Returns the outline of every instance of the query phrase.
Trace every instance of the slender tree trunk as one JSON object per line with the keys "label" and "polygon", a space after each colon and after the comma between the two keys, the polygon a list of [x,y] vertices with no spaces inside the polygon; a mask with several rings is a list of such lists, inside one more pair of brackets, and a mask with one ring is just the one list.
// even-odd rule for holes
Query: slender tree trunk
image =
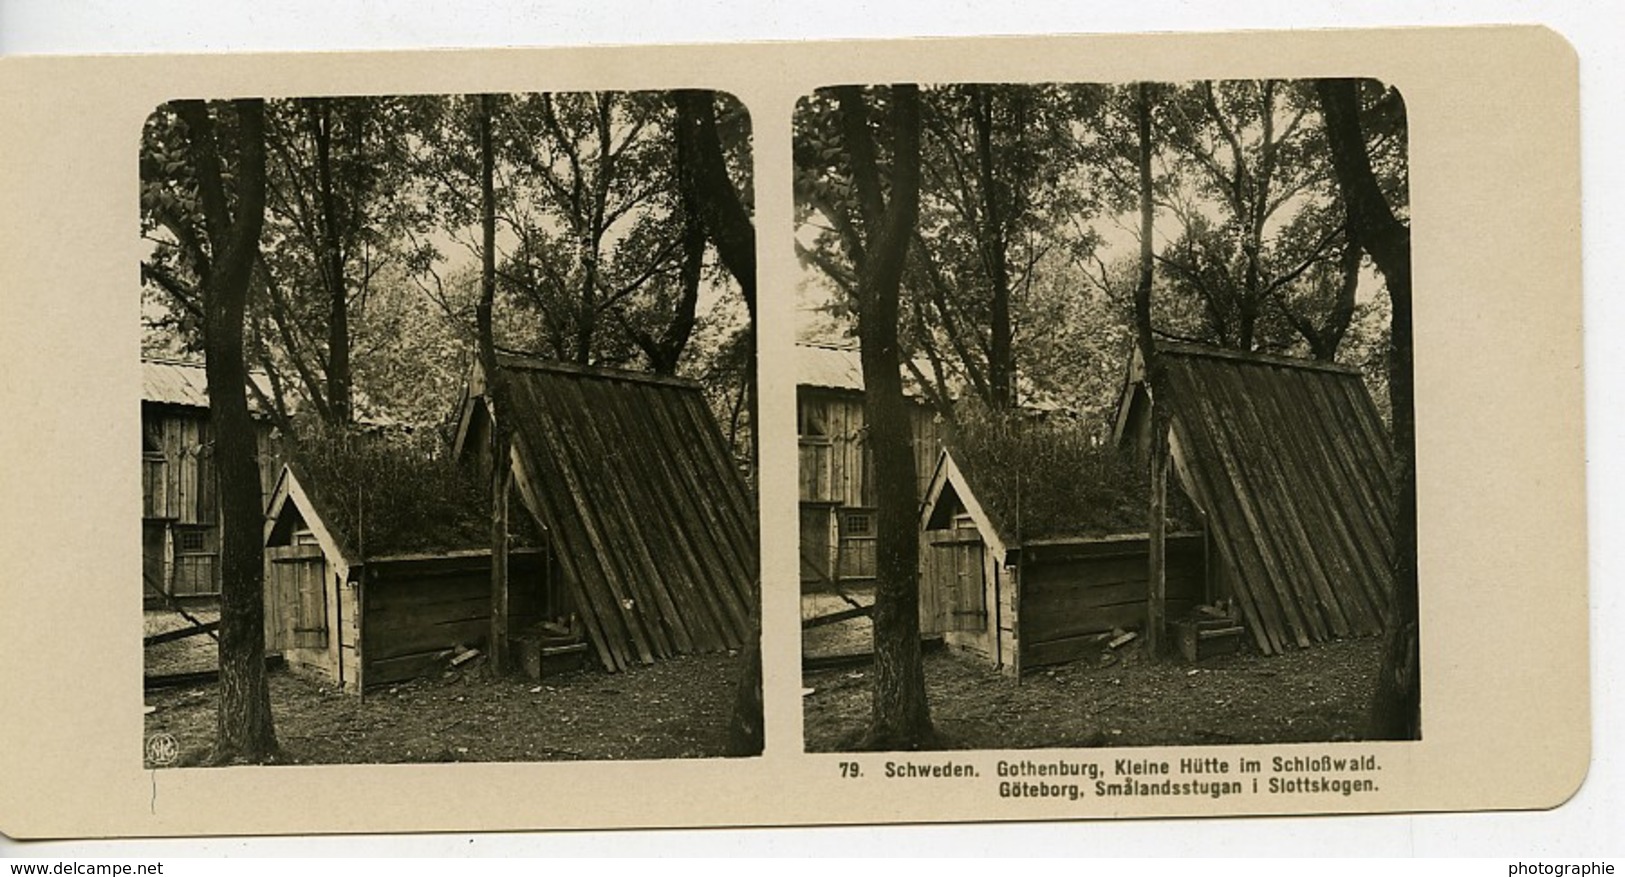
{"label": "slender tree trunk", "polygon": [[1153,248],[1154,198],[1151,168],[1151,113],[1149,87],[1141,82],[1136,88],[1136,118],[1139,149],[1137,165],[1140,201],[1140,269],[1135,301],[1135,319],[1138,345],[1145,371],[1145,385],[1153,403],[1151,411],[1152,424],[1148,463],[1150,470],[1150,493],[1148,509],[1149,546],[1146,645],[1148,654],[1155,656],[1162,650],[1166,620],[1166,495],[1169,416],[1159,391],[1164,383],[1160,377],[1161,362],[1155,350],[1151,305],[1154,277],[1154,252]]}
{"label": "slender tree trunk", "polygon": [[508,666],[508,610],[509,584],[508,573],[509,497],[512,479],[511,450],[511,428],[505,378],[499,367],[495,350],[493,316],[495,285],[495,222],[494,151],[492,137],[493,95],[484,94],[479,97],[477,122],[481,165],[481,201],[482,247],[481,296],[476,308],[479,354],[486,385],[487,402],[492,422],[491,485],[491,624],[489,634],[489,659],[493,674],[505,673]]}
{"label": "slender tree trunk", "polygon": [[673,96],[677,112],[677,136],[686,143],[685,156],[696,201],[709,238],[717,250],[719,258],[739,284],[749,312],[754,318],[756,303],[756,267],[754,227],[747,207],[729,180],[725,156],[717,126],[714,92],[701,90],[677,90]]}
{"label": "slender tree trunk", "polygon": [[[725,267],[739,284],[750,318],[747,360],[742,398],[751,429],[751,483],[756,486],[759,448],[755,306],[756,287],[754,226],[740,196],[728,178],[725,156],[716,125],[714,91],[680,90],[673,93],[680,184],[690,222],[697,220]],[[764,748],[760,578],[754,582],[750,637],[739,659],[740,669],[728,731],[727,753],[732,756],[758,756]],[[737,409],[728,435],[732,443],[738,419]]]}
{"label": "slender tree trunk", "polygon": [[988,373],[992,406],[1000,411],[1016,405],[1015,374],[1007,245],[995,170],[996,157],[991,142],[993,123],[992,98],[986,86],[975,86],[973,114],[976,132],[979,185],[982,193],[984,227],[980,236],[983,248],[983,260],[989,275],[990,291],[990,328]]}
{"label": "slender tree trunk", "polygon": [[1370,734],[1377,739],[1419,739],[1421,730],[1418,610],[1416,481],[1410,238],[1408,226],[1395,217],[1375,178],[1359,118],[1358,82],[1344,79],[1316,81],[1333,163],[1348,214],[1351,236],[1370,254],[1384,277],[1392,307],[1389,378],[1395,463],[1394,592],[1387,619],[1384,654],[1370,717]]}
{"label": "slender tree trunk", "polygon": [[326,367],[328,412],[333,423],[348,424],[353,420],[347,288],[344,269],[345,257],[339,226],[338,207],[334,192],[332,172],[332,111],[330,98],[311,99],[306,106],[315,147],[322,229],[320,258],[329,304],[328,329],[328,353]]}
{"label": "slender tree trunk", "polygon": [[237,120],[237,154],[233,165],[235,206],[227,200],[220,150],[210,112],[201,101],[179,101],[175,107],[187,127],[210,248],[209,259],[199,265],[204,288],[206,373],[221,513],[221,614],[219,634],[219,702],[213,763],[264,762],[278,753],[264,663],[263,528],[256,431],[248,408],[243,334],[247,295],[264,219],[265,189],[264,105],[259,99],[233,102]]}
{"label": "slender tree trunk", "polygon": [[1333,362],[1350,325],[1355,311],[1362,251],[1351,233],[1349,242],[1345,247],[1339,262],[1340,272],[1339,287],[1325,325],[1313,347],[1315,357],[1321,361]]}
{"label": "slender tree trunk", "polygon": [[866,251],[858,266],[860,360],[865,383],[864,409],[878,498],[876,514],[876,594],[872,612],[874,655],[872,719],[864,747],[877,750],[918,749],[935,743],[926,696],[920,646],[916,481],[907,401],[903,393],[898,336],[900,282],[917,217],[920,173],[920,112],[917,86],[892,86],[890,111],[891,155],[889,187],[882,186],[875,149],[869,130],[867,105],[858,87],[844,87],[838,91],[843,138],[865,219]]}

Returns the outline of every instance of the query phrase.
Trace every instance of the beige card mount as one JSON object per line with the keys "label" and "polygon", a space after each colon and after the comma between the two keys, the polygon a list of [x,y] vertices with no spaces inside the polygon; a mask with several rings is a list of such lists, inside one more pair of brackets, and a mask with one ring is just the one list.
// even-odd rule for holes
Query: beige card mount
{"label": "beige card mount", "polygon": [[[0,230],[5,454],[0,569],[0,829],[18,838],[928,822],[1548,808],[1562,804],[1584,781],[1589,759],[1577,71],[1570,47],[1542,28],[1476,28],[344,54],[5,59],[0,65],[0,173],[7,207]],[[1404,200],[1412,255],[1422,737],[1412,741],[1362,742],[1356,713],[1378,657],[1380,614],[1338,589],[1374,558],[1346,493],[1389,476],[1393,461],[1349,439],[1357,429],[1378,448],[1387,422],[1356,366],[1303,367],[1299,347],[1226,358],[1187,350],[1190,409],[1175,428],[1174,474],[1204,531],[1169,539],[1169,615],[1223,603],[1238,655],[1133,658],[1146,586],[1127,572],[1095,592],[1080,584],[1104,565],[1136,570],[1149,549],[1129,538],[1077,540],[1012,525],[977,466],[927,440],[919,467],[923,588],[952,579],[924,609],[927,673],[937,726],[963,749],[902,753],[852,751],[868,719],[868,663],[802,664],[804,651],[851,622],[805,623],[851,607],[816,585],[833,578],[860,607],[873,598],[863,551],[874,494],[842,498],[812,475],[835,473],[840,402],[863,388],[855,352],[829,339],[809,246],[849,260],[830,212],[810,201],[794,148],[835,113],[834,85],[1061,87],[1083,104],[1131,93],[1129,83],[1291,83],[1322,78],[1375,80],[1402,96]],[[274,519],[266,526],[274,628],[273,712],[293,765],[185,767],[212,738],[212,685],[147,690],[153,636],[194,624],[152,619],[176,606],[208,627],[216,510],[203,499],[213,476],[165,456],[169,438],[198,461],[211,439],[186,419],[189,365],[143,364],[143,269],[156,233],[142,230],[143,126],[168,100],[386,95],[644,95],[614,112],[663,114],[681,89],[712,89],[726,167],[753,223],[760,368],[755,486],[728,462],[743,438],[687,378],[649,378],[635,354],[578,367],[505,359],[518,389],[515,515],[535,522],[536,552],[513,555],[535,623],[563,604],[558,630],[516,650],[517,679],[476,680],[490,552],[355,545],[320,478],[261,455]],[[1309,734],[1145,731],[1144,715],[1204,699],[1325,723]],[[764,752],[726,759],[723,739],[760,581]],[[1282,693],[1294,659],[1351,648],[1356,675]],[[1284,473],[1294,463],[1349,479],[1265,502],[1258,472]],[[717,255],[707,260],[701,317],[722,324],[741,285]],[[1344,393],[1342,431],[1290,430],[1296,404]],[[611,132],[647,153],[646,183],[676,180],[663,146],[627,136],[626,115]],[[1216,444],[1286,433],[1294,448],[1248,462]],[[887,89],[868,89],[872,135],[890,155]],[[635,455],[590,456],[645,423],[659,423]],[[555,121],[591,125],[591,105],[558,98]],[[1097,254],[1133,252],[1134,217]],[[1288,514],[1305,495],[1321,496],[1329,518]],[[808,379],[809,348],[847,359]],[[1355,280],[1367,305],[1380,270],[1367,260]],[[137,573],[152,570],[165,597],[138,598]],[[481,441],[479,406],[464,410],[459,434]],[[1133,392],[1118,392],[1092,415],[1109,421]],[[948,533],[979,553],[955,568]],[[1239,714],[1224,706],[1192,713],[1222,724]],[[1090,732],[1073,738],[1038,731],[1071,722]],[[1120,344],[1114,381],[1133,372]],[[441,387],[450,411],[465,385]],[[1118,439],[1140,416],[1123,408]],[[1221,138],[1205,154],[1226,168]]]}

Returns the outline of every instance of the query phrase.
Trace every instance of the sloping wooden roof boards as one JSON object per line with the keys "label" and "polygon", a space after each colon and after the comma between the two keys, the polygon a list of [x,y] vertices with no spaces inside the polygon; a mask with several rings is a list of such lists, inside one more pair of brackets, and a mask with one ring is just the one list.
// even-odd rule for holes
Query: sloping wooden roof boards
{"label": "sloping wooden roof boards", "polygon": [[758,566],[754,505],[697,384],[687,380],[504,356],[498,361],[507,378],[513,412],[508,414],[514,433],[513,460],[522,500],[548,532],[595,650],[606,668],[615,670],[677,654],[739,648],[746,640]]}
{"label": "sloping wooden roof boards", "polygon": [[[206,372],[203,362],[143,357],[142,362],[142,402],[205,409],[209,406]],[[264,394],[271,394],[265,373],[252,371],[249,376]],[[250,409],[258,410],[258,405],[253,393],[249,392]]]}
{"label": "sloping wooden roof boards", "polygon": [[1171,450],[1180,482],[1205,513],[1244,615],[1260,649],[1267,653],[1335,638],[1378,633],[1391,590],[1392,508],[1389,438],[1357,369],[1331,364],[1173,344],[1159,347],[1166,383],[1163,390],[1171,415]]}

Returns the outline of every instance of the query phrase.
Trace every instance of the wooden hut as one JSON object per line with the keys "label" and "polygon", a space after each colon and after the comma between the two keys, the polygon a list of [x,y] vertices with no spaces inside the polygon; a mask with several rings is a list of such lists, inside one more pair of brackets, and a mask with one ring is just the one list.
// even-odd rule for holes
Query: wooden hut
{"label": "wooden hut", "polygon": [[[220,589],[220,515],[205,372],[202,363],[146,358],[142,359],[142,503],[143,593],[150,597],[159,593],[177,597],[217,595]],[[270,496],[280,462],[269,422],[256,420],[263,501]]]}
{"label": "wooden hut", "polygon": [[[871,582],[875,573],[875,493],[870,452],[866,439],[862,370],[856,348],[802,343],[796,347],[801,565],[803,589],[814,590],[833,582]],[[910,393],[911,427],[919,493],[922,497],[948,433],[948,424],[914,393]]]}
{"label": "wooden hut", "polygon": [[[1178,484],[1204,516],[1212,540],[1217,593],[1236,600],[1257,647],[1266,654],[1329,639],[1378,633],[1392,588],[1392,501],[1389,436],[1357,368],[1336,364],[1180,344],[1163,344],[1157,350],[1166,383],[1158,388],[1170,415],[1169,449]],[[1153,395],[1146,390],[1144,366],[1136,355],[1129,368],[1115,426],[1116,440],[1145,452],[1150,445]]]}
{"label": "wooden hut", "polygon": [[[950,449],[942,451],[929,484],[920,514],[920,613],[922,634],[941,634],[949,646],[983,656],[1009,675],[1072,660],[1099,649],[1115,630],[1142,627],[1146,616],[1148,541],[1144,533],[1093,535],[1019,520],[1022,512],[990,486],[991,479],[1010,475],[963,467]],[[1203,534],[1179,532],[1168,536],[1167,595],[1171,615],[1188,611],[1208,598]]]}
{"label": "wooden hut", "polygon": [[[365,535],[343,525],[355,516],[336,509],[332,492],[349,488],[345,485],[314,486],[295,464],[282,469],[270,502],[265,539],[265,638],[267,650],[282,654],[290,669],[358,693],[365,687],[396,683],[438,670],[459,650],[484,648],[489,638],[491,597],[490,548],[479,547],[478,526],[468,528],[433,549],[402,551],[388,541],[364,543]],[[521,546],[510,550],[510,630],[517,634],[541,621],[568,616],[573,610],[552,571],[544,547]],[[463,511],[465,521],[485,521],[484,504],[471,501]],[[433,541],[436,534],[416,533]]]}
{"label": "wooden hut", "polygon": [[[756,507],[697,383],[686,379],[504,356],[499,358],[510,396],[512,436],[512,460],[518,497],[542,531],[595,653],[604,667],[612,671],[674,655],[740,648],[748,637],[758,571]],[[490,418],[484,375],[477,368],[469,386],[457,437],[457,455],[488,468]]]}

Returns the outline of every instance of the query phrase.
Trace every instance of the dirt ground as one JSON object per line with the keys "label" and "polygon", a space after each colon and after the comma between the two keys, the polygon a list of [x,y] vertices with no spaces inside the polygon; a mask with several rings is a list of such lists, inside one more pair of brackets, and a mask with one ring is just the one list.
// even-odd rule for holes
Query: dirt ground
{"label": "dirt ground", "polygon": [[[334,690],[285,670],[272,671],[270,680],[273,714],[284,763],[305,764],[694,758],[722,756],[737,659],[726,655],[685,656],[613,675],[592,669],[563,674],[540,683],[520,678],[488,679],[482,668],[368,691],[364,698]],[[169,732],[179,743],[179,766],[202,764],[215,737],[216,687],[211,685],[146,692],[146,735]],[[167,667],[163,672],[196,668]]]}
{"label": "dirt ground", "polygon": [[[944,737],[943,748],[1050,748],[1341,741],[1359,738],[1380,660],[1380,638],[1328,643],[1267,658],[1251,653],[1212,657],[1194,665],[1175,660],[1147,661],[1137,645],[1029,674],[1017,682],[974,657],[942,650],[925,656],[928,697],[934,725]],[[808,751],[848,751],[856,747],[868,722],[871,693],[868,667],[804,672],[804,727]]]}
{"label": "dirt ground", "polygon": [[[147,647],[144,652],[146,674],[153,675],[201,671],[214,669],[217,661],[216,640],[208,635],[197,635],[181,640]],[[144,636],[190,627],[192,623],[175,611],[165,608],[150,608],[144,611]],[[204,623],[219,621],[218,607],[211,601],[190,601],[185,607],[186,612]]]}

